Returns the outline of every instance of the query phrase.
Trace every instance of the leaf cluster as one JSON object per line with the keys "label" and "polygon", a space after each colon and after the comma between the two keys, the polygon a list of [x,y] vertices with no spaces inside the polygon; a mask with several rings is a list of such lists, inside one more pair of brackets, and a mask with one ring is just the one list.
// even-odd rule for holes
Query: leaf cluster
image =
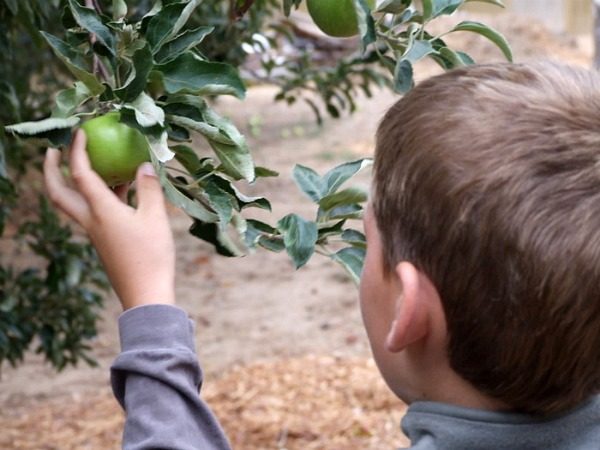
{"label": "leaf cluster", "polygon": [[7,362],[14,366],[22,361],[25,351],[34,342],[38,342],[36,352],[43,354],[46,360],[59,370],[83,360],[90,364],[94,364],[89,343],[97,334],[98,311],[102,304],[102,298],[96,289],[106,289],[107,282],[93,248],[87,243],[75,242],[68,227],[61,226],[57,217],[44,198],[40,198],[39,218],[24,223],[20,226],[18,236],[43,263],[36,267],[30,267],[20,270],[10,266],[0,265],[0,364]]}
{"label": "leaf cluster", "polygon": [[[268,34],[270,46],[280,51],[264,51],[262,62],[262,72],[256,77],[277,84],[281,89],[276,99],[292,104],[302,99],[313,111],[321,123],[324,110],[333,118],[339,118],[343,111],[354,112],[356,108],[355,100],[360,93],[371,98],[373,88],[387,88],[401,94],[411,89],[414,84],[414,64],[425,58],[430,58],[446,70],[475,63],[472,57],[463,51],[450,48],[443,38],[449,34],[466,31],[476,33],[488,39],[498,47],[506,59],[512,60],[512,52],[506,39],[497,31],[482,23],[470,21],[463,21],[442,34],[434,35],[428,32],[429,25],[441,16],[451,15],[469,2],[479,1],[503,7],[502,0],[383,0],[372,12],[365,0],[353,0],[357,12],[360,34],[356,51],[349,51],[348,44],[324,53],[325,62],[316,62],[314,55],[319,46],[317,42],[300,38],[285,24],[274,25]],[[284,12],[288,15],[301,4],[302,0],[285,0]],[[292,46],[296,49],[295,54],[286,54],[282,49]]]}
{"label": "leaf cluster", "polygon": [[355,187],[341,188],[344,184],[360,171],[371,165],[371,159],[362,159],[355,161],[341,164],[321,176],[312,169],[302,165],[296,165],[293,174],[296,184],[305,195],[317,205],[317,212],[314,220],[307,220],[296,214],[292,213],[279,220],[275,228],[256,220],[248,220],[245,236],[246,242],[249,246],[259,246],[271,251],[279,252],[285,249],[297,269],[305,265],[315,252],[322,254],[341,264],[353,280],[358,284],[366,247],[366,238],[360,231],[346,227],[348,221],[362,218],[363,203],[367,200],[367,193]]}

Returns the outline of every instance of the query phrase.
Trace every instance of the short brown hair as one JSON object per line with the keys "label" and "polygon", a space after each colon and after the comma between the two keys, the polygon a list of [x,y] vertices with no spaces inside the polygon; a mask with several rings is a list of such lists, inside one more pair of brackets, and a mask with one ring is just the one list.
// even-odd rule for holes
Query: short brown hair
{"label": "short brown hair", "polygon": [[377,134],[373,208],[384,248],[385,264],[388,270],[401,261],[410,261],[429,276],[441,295],[449,330],[448,354],[453,369],[480,390],[526,413],[547,414],[565,410],[600,391],[600,75],[595,72],[554,63],[543,62],[528,64],[496,64],[461,68],[424,81],[393,106],[384,117]]}

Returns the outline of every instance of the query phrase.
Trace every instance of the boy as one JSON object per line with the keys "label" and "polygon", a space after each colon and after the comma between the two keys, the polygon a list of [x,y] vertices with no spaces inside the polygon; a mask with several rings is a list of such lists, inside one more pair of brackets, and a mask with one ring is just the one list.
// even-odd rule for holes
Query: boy
{"label": "boy", "polygon": [[[373,197],[364,217],[368,248],[360,289],[361,309],[372,350],[383,377],[396,395],[411,405],[401,425],[415,449],[600,449],[600,268],[600,74],[550,63],[474,66],[449,72],[421,83],[387,112],[377,133]],[[174,307],[174,251],[160,186],[149,164],[138,169],[138,210],[123,204],[91,170],[84,150],[85,136],[78,133],[70,153],[74,189],[67,186],[59,171],[59,152],[49,150],[44,168],[50,198],[88,231],[126,312],[119,318],[122,349],[111,370],[114,393],[127,412],[123,447],[128,448],[223,449],[230,448],[214,417],[196,394],[202,380],[193,347],[192,327],[184,312]]]}

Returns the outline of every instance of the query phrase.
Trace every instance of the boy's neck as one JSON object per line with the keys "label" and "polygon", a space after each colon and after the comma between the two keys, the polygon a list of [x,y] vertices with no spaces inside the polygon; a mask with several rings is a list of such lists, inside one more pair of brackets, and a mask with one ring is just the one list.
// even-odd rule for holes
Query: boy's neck
{"label": "boy's neck", "polygon": [[417,394],[411,397],[410,402],[415,401],[431,401],[449,404],[469,408],[493,411],[509,411],[510,407],[503,402],[488,395],[482,392],[476,388],[470,383],[459,375],[450,367],[448,363],[443,364],[429,365],[420,367],[410,363],[414,390]]}

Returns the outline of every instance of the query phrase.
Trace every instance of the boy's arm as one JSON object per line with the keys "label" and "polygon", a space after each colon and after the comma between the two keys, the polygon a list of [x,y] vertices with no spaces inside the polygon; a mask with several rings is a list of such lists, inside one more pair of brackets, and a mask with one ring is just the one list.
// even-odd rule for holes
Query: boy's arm
{"label": "boy's arm", "polygon": [[85,149],[85,135],[80,130],[75,136],[70,152],[71,186],[67,183],[60,169],[60,152],[55,149],[48,149],[44,166],[45,180],[50,199],[85,229],[97,251],[113,287],[125,311],[119,320],[122,349],[112,368],[112,379],[115,395],[126,411],[126,419],[123,449],[228,449],[229,445],[216,421],[197,394],[202,380],[193,345],[193,332],[191,324],[184,312],[174,306],[175,250],[161,186],[150,164],[142,165],[138,170],[136,180],[138,207],[134,208],[121,201],[127,189],[112,191],[91,168]]}
{"label": "boy's arm", "polygon": [[193,325],[183,310],[170,305],[151,305],[131,309],[121,315],[119,322],[122,351],[111,368],[111,377],[113,392],[127,414],[123,438],[123,448],[128,450],[165,448],[181,450],[194,449],[221,450],[230,449],[229,444],[219,424],[198,394],[202,379],[202,375],[194,348]]}

